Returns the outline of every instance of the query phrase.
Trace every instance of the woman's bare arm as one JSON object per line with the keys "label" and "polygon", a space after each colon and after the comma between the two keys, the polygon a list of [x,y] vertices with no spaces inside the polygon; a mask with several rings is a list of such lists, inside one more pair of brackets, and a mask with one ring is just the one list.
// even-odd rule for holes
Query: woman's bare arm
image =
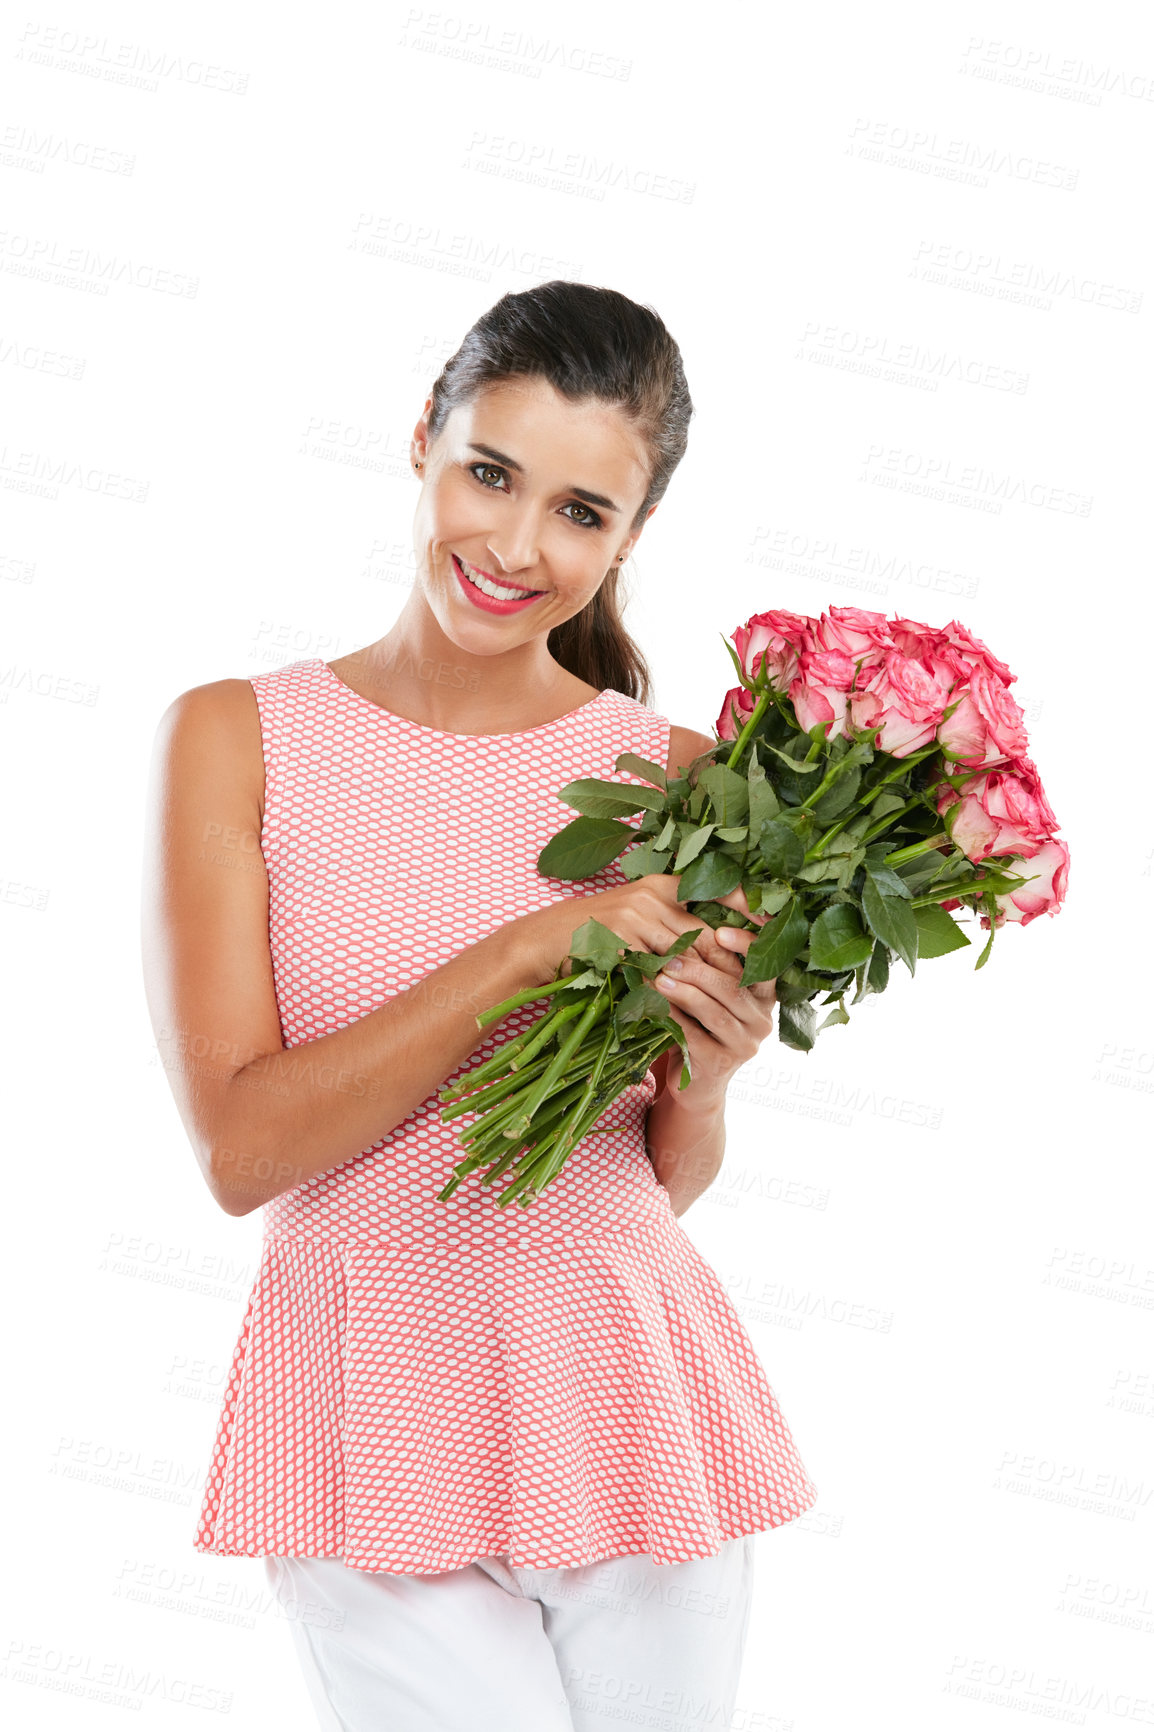
{"label": "woman's bare arm", "polygon": [[142,930],[145,989],[156,1038],[180,1114],[211,1193],[225,1212],[239,1217],[315,1175],[348,1161],[394,1128],[476,1049],[494,1025],[481,1032],[474,1019],[482,1009],[551,978],[515,923],[503,926],[344,1029],[284,1050],[268,943],[268,879],[259,845],[264,801],[263,759],[256,697],[248,680],[232,678],[192,688],[169,705],[157,728],[148,804]]}
{"label": "woman's bare arm", "polygon": [[[703,1109],[682,1100],[677,1085],[682,1063],[680,1046],[660,1054],[652,1067],[657,1091],[645,1119],[646,1150],[658,1181],[667,1189],[674,1215],[680,1217],[713,1184],[722,1166],[726,1144],[725,1097]],[[714,738],[690,729],[673,726],[670,733],[667,775],[674,779],[693,759],[714,745]]]}

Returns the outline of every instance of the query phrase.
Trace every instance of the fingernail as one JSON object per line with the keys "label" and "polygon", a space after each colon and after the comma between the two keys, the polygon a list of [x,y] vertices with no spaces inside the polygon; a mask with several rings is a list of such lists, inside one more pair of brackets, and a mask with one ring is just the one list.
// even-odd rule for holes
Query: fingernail
{"label": "fingernail", "polygon": [[683,966],[682,960],[678,958],[671,961],[664,966],[662,972],[665,973],[677,974],[682,970]]}

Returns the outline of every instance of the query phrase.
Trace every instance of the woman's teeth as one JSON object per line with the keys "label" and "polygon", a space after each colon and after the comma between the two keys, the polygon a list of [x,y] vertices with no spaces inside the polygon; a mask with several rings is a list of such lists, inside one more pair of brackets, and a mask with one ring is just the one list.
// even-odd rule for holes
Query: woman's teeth
{"label": "woman's teeth", "polygon": [[499,585],[473,568],[465,560],[459,559],[462,569],[469,580],[484,593],[495,599],[508,600],[524,600],[527,595],[541,593],[520,588],[511,588]]}

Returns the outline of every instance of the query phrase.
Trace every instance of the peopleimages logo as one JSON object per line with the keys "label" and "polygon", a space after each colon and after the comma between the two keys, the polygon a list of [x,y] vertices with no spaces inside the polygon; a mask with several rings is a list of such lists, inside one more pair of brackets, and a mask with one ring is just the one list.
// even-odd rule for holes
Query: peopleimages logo
{"label": "peopleimages logo", "polygon": [[858,157],[984,187],[992,175],[1002,175],[1015,180],[1070,191],[1076,190],[1080,170],[1000,147],[959,138],[940,137],[934,130],[859,117],[851,129],[848,152]]}
{"label": "peopleimages logo", "polygon": [[991,297],[1009,300],[1046,311],[1051,309],[1055,297],[1064,297],[1075,303],[1134,314],[1141,310],[1144,292],[1084,274],[1073,268],[1008,257],[951,242],[923,239],[917,243],[910,274],[921,281],[938,286],[954,287]]}

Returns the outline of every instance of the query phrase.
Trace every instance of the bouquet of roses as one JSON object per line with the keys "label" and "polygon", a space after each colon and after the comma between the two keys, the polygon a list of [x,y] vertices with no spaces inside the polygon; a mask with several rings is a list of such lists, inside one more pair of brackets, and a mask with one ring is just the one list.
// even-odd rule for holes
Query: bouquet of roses
{"label": "bouquet of roses", "polygon": [[[586,777],[562,787],[557,796],[580,814],[553,837],[537,860],[541,873],[570,881],[586,877],[619,856],[627,878],[664,871],[678,876],[677,898],[708,926],[757,924],[718,900],[741,886],[751,913],[768,916],[744,958],[741,984],[775,980],[780,1040],[808,1052],[822,1028],[851,1020],[846,1006],[885,990],[894,956],[907,968],[971,943],[951,911],[968,908],[990,933],[974,967],[985,964],[997,929],[1057,912],[1065,893],[1070,857],[1029,752],[1023,712],[1008,689],[1016,675],[958,621],[937,627],[852,607],[832,606],[817,619],[777,609],[754,615],[725,641],[740,683],[725,694],[712,747],[670,780],[662,767],[625,752],[614,767],[644,780],[643,786]],[[485,1166],[484,1184],[513,1169],[499,1202],[531,1203],[615,1097],[676,1042],[682,1049],[681,1088],[690,1081],[688,1048],[666,1000],[648,981],[697,935],[687,930],[664,955],[629,950],[618,936],[592,918],[574,932],[572,948],[553,983],[510,998],[477,1017],[479,1027],[547,994],[552,1000],[539,1021],[441,1092],[443,1117],[478,1114],[458,1138],[470,1150],[439,1197],[446,1199],[464,1174]],[[830,1009],[818,1025],[814,1000]]]}

